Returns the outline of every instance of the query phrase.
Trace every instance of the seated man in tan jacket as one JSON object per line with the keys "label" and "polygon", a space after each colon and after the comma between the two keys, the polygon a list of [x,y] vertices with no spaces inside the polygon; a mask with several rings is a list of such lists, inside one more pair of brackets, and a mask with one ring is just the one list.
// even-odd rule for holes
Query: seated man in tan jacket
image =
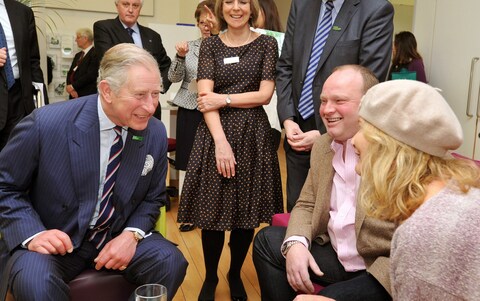
{"label": "seated man in tan jacket", "polygon": [[253,258],[258,275],[261,290],[262,300],[293,300],[298,293],[313,293],[313,282],[326,286],[319,294],[326,297],[311,297],[307,300],[390,300],[389,261],[390,241],[395,229],[394,224],[366,217],[363,210],[356,206],[360,178],[355,172],[355,166],[358,159],[350,140],[358,130],[358,110],[362,96],[378,81],[371,71],[358,65],[345,65],[335,69],[325,83],[321,95],[320,115],[327,128],[327,133],[318,138],[313,147],[311,158],[311,167],[299,198],[291,213],[288,228],[280,227],[267,227],[261,230],[255,238]]}

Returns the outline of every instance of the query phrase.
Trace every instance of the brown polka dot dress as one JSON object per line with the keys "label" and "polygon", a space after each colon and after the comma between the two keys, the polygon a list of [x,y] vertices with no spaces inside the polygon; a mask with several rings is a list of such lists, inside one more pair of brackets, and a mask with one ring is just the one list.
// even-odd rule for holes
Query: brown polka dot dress
{"label": "brown polka dot dress", "polygon": [[[221,124],[232,149],[237,163],[235,176],[229,179],[224,177],[217,172],[215,156],[215,145],[206,123],[202,120],[198,128],[189,160],[178,213],[178,222],[194,224],[201,229],[223,231],[239,228],[244,229],[253,229],[263,222],[269,223],[273,214],[283,212],[283,201],[279,165],[276,151],[273,146],[270,125],[262,105],[254,108],[243,109],[226,107],[219,110]],[[227,47],[218,36],[209,38],[202,42],[199,59],[198,79],[210,79],[214,81],[214,93],[231,94],[258,91],[262,80],[275,80],[275,66],[278,55],[277,41],[272,37],[261,35],[250,43],[239,47]],[[224,64],[224,58],[239,57],[239,63]]]}

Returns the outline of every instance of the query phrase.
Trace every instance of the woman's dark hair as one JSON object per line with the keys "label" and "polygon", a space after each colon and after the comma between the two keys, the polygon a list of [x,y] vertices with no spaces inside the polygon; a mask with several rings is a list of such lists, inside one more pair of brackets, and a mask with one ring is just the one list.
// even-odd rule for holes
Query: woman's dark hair
{"label": "woman's dark hair", "polygon": [[394,40],[394,45],[395,49],[394,54],[392,60],[392,66],[398,66],[408,64],[411,60],[416,59],[422,59],[421,55],[417,52],[417,43],[415,37],[411,32],[407,31],[403,31],[395,35]]}
{"label": "woman's dark hair", "polygon": [[283,28],[281,24],[280,18],[277,7],[274,1],[275,0],[259,0],[260,7],[263,12],[265,17],[264,20],[265,23],[263,28],[267,30],[270,30],[279,32],[283,32]]}

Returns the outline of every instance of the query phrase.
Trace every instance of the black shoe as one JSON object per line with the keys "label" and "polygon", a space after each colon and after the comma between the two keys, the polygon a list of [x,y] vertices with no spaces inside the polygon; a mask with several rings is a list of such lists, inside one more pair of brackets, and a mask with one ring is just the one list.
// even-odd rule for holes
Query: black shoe
{"label": "black shoe", "polygon": [[207,282],[205,281],[203,284],[200,294],[198,298],[198,301],[214,301],[215,297],[215,293],[216,287],[218,283],[218,278],[217,281]]}
{"label": "black shoe", "polygon": [[235,279],[228,274],[227,277],[229,282],[230,292],[231,297],[232,301],[247,301],[247,295],[242,281],[240,277],[236,278]]}
{"label": "black shoe", "polygon": [[184,223],[180,225],[179,230],[182,232],[186,232],[194,230],[197,227],[193,224],[190,224]]}

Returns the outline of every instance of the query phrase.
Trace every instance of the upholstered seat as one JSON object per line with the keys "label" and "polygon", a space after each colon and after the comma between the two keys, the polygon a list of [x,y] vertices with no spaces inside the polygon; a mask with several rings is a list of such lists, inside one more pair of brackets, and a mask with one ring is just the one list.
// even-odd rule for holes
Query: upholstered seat
{"label": "upholstered seat", "polygon": [[[288,225],[288,221],[290,217],[290,213],[281,213],[273,215],[272,220],[272,226],[280,226],[287,227]],[[324,288],[324,287],[318,284],[314,283],[313,283],[315,290],[315,294],[316,294]]]}

